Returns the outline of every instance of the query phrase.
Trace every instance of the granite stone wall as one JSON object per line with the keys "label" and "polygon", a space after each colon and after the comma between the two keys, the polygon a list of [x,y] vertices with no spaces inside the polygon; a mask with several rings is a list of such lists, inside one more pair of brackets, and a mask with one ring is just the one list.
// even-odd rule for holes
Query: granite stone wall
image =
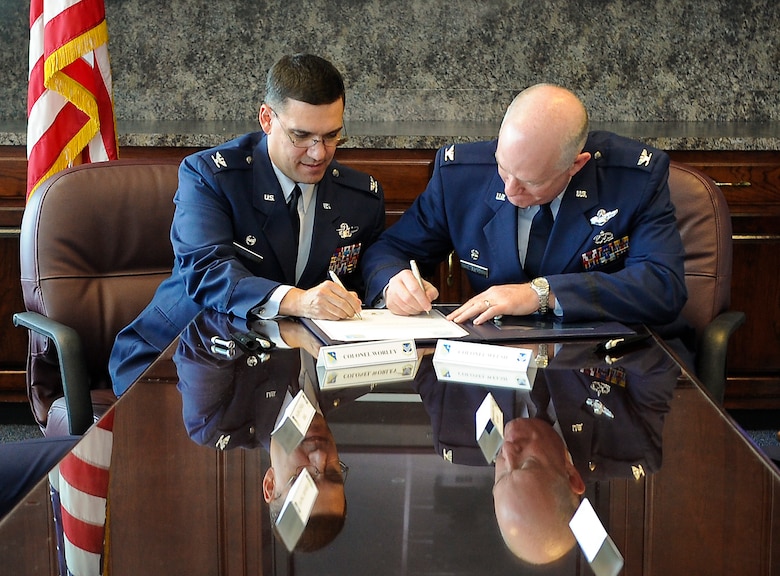
{"label": "granite stone wall", "polygon": [[[587,104],[595,121],[780,121],[780,3],[775,0],[318,0],[299,2],[292,0],[106,0],[117,119],[121,121],[195,120],[200,121],[251,121],[263,94],[265,71],[282,53],[312,51],[333,60],[344,73],[348,84],[347,120],[463,121],[498,120],[515,92],[538,81],[557,82],[575,90]],[[0,15],[0,121],[25,118],[29,0],[1,0]]]}

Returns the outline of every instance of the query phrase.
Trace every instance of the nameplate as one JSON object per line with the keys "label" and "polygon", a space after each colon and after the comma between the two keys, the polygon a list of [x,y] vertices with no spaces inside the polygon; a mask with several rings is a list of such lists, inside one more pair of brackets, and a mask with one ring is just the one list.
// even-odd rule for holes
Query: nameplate
{"label": "nameplate", "polygon": [[609,536],[588,499],[584,498],[571,520],[569,525],[584,555],[596,576],[611,576],[619,574],[624,564],[624,560],[615,543]]}
{"label": "nameplate", "polygon": [[326,346],[320,348],[317,361],[318,369],[321,365],[327,370],[392,363],[412,360],[416,361],[417,353],[414,339],[376,341],[361,343]]}
{"label": "nameplate", "polygon": [[410,381],[414,379],[418,366],[417,358],[398,362],[393,362],[329,370],[322,366],[318,366],[319,385],[321,390],[346,388],[371,384],[375,384]]}
{"label": "nameplate", "polygon": [[475,415],[476,429],[476,439],[481,450],[486,459],[487,463],[493,463],[503,443],[503,432],[504,426],[503,417],[503,413],[492,395],[488,393],[480,406],[477,410]]}
{"label": "nameplate", "polygon": [[434,366],[437,379],[441,381],[488,386],[530,390],[532,387],[527,371],[509,370],[496,370],[483,367],[443,362],[434,360]]}
{"label": "nameplate", "polygon": [[300,443],[303,439],[314,417],[316,410],[302,389],[297,394],[285,409],[277,427],[271,433],[271,437],[282,446],[287,454],[291,453]]}
{"label": "nameplate", "polygon": [[446,340],[438,340],[433,359],[437,361],[453,364],[461,364],[484,367],[496,370],[502,370],[527,371],[532,355],[532,351],[528,349],[496,345]]}
{"label": "nameplate", "polygon": [[298,476],[289,491],[276,521],[276,530],[282,541],[289,552],[294,550],[305,528],[318,495],[318,489],[308,470],[304,468]]}

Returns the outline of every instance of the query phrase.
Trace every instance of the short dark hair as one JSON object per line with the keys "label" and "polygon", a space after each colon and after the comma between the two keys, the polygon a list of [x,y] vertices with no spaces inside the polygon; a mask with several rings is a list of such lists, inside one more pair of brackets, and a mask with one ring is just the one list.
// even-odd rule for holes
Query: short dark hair
{"label": "short dark hair", "polygon": [[291,99],[314,105],[330,104],[340,99],[345,102],[345,91],[343,78],[340,72],[328,61],[316,55],[301,53],[284,56],[273,65],[267,74],[265,102],[272,107],[279,107],[283,108],[287,99]]}

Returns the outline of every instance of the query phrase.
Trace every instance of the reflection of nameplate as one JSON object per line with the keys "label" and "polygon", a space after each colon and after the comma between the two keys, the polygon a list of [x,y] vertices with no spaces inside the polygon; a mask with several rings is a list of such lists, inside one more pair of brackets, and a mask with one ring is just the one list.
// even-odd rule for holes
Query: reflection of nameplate
{"label": "reflection of nameplate", "polygon": [[488,393],[480,406],[477,410],[475,415],[476,427],[476,439],[488,463],[494,462],[497,454],[503,442],[503,413],[492,395]]}
{"label": "reflection of nameplate", "polygon": [[289,491],[276,521],[276,529],[288,551],[292,552],[305,528],[318,495],[318,488],[308,471],[304,468],[295,481]]}
{"label": "reflection of nameplate", "polygon": [[272,431],[271,435],[284,449],[288,454],[298,446],[304,437],[310,425],[316,411],[308,398],[301,389],[300,390],[293,399],[287,406],[277,427]]}
{"label": "reflection of nameplate", "polygon": [[569,524],[571,529],[593,571],[596,576],[613,576],[618,574],[622,569],[624,562],[623,558],[613,541],[609,536],[588,499],[584,498]]}
{"label": "reflection of nameplate", "polygon": [[497,370],[526,371],[531,359],[532,351],[528,349],[496,345],[446,340],[438,340],[433,360],[453,364],[464,364],[470,366],[479,366]]}
{"label": "reflection of nameplate", "polygon": [[531,390],[531,385],[527,372],[514,370],[496,370],[483,367],[434,361],[437,380],[462,383]]}
{"label": "reflection of nameplate", "polygon": [[417,361],[417,353],[415,343],[413,339],[377,341],[363,343],[328,346],[321,347],[318,354],[317,367],[323,366],[326,370],[340,369],[358,366],[367,366],[413,360]]}
{"label": "reflection of nameplate", "polygon": [[405,361],[381,364],[376,364],[331,370],[327,370],[321,365],[317,367],[320,389],[324,390],[383,383],[410,381],[414,379],[418,366],[417,358]]}

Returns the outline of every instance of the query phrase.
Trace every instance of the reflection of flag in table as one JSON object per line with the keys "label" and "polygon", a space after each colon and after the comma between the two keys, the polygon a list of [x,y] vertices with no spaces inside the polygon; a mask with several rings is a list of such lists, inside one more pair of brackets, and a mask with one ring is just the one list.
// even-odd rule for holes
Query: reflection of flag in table
{"label": "reflection of flag in table", "polygon": [[89,162],[117,159],[118,151],[112,96],[112,84],[107,44],[108,36],[103,0],[31,0],[30,24],[27,154],[28,158],[27,193],[28,198],[45,179],[77,161]]}
{"label": "reflection of flag in table", "polygon": [[109,481],[109,470],[112,450],[114,413],[111,409],[81,440],[50,474],[51,490],[60,551],[61,573],[79,576],[94,576],[102,573],[104,545],[106,530],[106,515]]}

